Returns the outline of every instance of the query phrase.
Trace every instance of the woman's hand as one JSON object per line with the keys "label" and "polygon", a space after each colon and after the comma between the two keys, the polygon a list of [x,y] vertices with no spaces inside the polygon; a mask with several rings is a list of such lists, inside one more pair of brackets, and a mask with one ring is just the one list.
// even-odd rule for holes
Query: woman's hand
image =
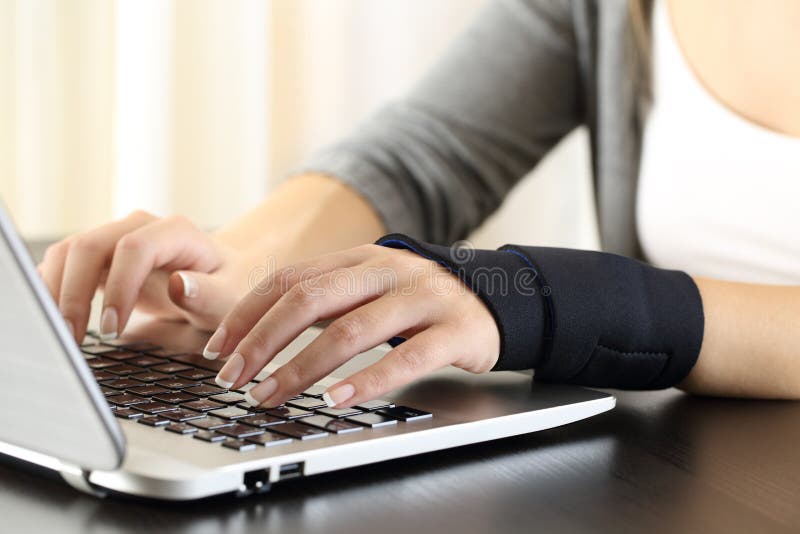
{"label": "woman's hand", "polygon": [[411,252],[373,245],[364,245],[282,269],[267,277],[228,314],[210,340],[203,355],[209,358],[231,354],[217,379],[221,386],[236,389],[247,383],[304,329],[319,321],[335,318],[316,339],[268,378],[249,391],[246,396],[250,404],[274,407],[303,391],[356,355],[396,336],[407,339],[378,362],[333,386],[323,397],[330,406],[346,407],[374,398],[447,365],[453,365],[475,373],[489,371],[499,358],[500,338],[495,321],[483,302],[451,272],[435,263]]}
{"label": "woman's hand", "polygon": [[100,325],[101,337],[112,340],[123,331],[134,307],[163,318],[184,318],[199,328],[210,330],[216,327],[223,316],[247,290],[247,264],[242,257],[242,252],[226,246],[212,236],[200,230],[184,217],[177,216],[158,218],[145,212],[137,211],[122,219],[70,237],[49,247],[38,269],[78,341],[84,338],[92,299],[98,286],[105,290]]}

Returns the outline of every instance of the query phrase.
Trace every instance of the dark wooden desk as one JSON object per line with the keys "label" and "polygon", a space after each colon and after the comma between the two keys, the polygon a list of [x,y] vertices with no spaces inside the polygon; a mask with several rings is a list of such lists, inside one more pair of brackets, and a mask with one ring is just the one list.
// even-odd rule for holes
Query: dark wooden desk
{"label": "dark wooden desk", "polygon": [[581,532],[645,533],[666,532],[800,532],[800,403],[727,400],[691,397],[670,389],[662,392],[620,393],[617,409],[592,419],[549,431],[446,451],[276,485],[270,494],[241,500],[227,499],[180,505],[92,499],[60,483],[0,463],[0,532],[98,533],[129,532],[241,533],[270,532],[289,534],[295,532],[356,533]]}

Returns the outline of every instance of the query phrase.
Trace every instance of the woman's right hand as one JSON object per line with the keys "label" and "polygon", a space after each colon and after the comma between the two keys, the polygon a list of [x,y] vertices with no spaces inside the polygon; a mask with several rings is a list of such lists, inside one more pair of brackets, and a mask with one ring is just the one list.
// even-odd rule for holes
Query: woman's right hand
{"label": "woman's right hand", "polygon": [[97,289],[102,288],[104,292],[99,331],[103,339],[113,339],[122,333],[134,307],[162,318],[187,320],[200,329],[213,330],[224,316],[248,290],[248,265],[241,251],[225,245],[213,236],[199,229],[186,218],[179,216],[160,218],[138,210],[124,218],[67,238],[49,247],[42,262],[37,268],[77,340],[82,340],[87,329],[92,299]]}

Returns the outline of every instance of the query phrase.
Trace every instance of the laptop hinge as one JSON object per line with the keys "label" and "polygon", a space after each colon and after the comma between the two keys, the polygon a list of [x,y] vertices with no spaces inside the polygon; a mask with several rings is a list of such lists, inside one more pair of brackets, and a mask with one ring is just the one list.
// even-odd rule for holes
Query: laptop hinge
{"label": "laptop hinge", "polygon": [[92,484],[89,480],[90,472],[82,469],[78,467],[69,465],[62,462],[62,466],[58,471],[67,484],[80,491],[102,499],[107,496],[107,492]]}

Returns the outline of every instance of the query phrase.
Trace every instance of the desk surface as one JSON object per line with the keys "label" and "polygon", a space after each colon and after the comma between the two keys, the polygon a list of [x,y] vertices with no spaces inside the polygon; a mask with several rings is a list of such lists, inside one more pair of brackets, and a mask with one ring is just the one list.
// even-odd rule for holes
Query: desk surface
{"label": "desk surface", "polygon": [[658,392],[622,392],[616,410],[585,421],[533,434],[287,482],[266,495],[243,499],[228,498],[191,504],[174,505],[112,499],[100,501],[79,493],[57,481],[24,471],[0,460],[0,523],[2,532],[39,532],[78,533],[135,532],[238,533],[267,532],[383,533],[464,532],[634,532],[799,532],[800,523],[800,402],[744,401],[692,397],[670,390]]}

